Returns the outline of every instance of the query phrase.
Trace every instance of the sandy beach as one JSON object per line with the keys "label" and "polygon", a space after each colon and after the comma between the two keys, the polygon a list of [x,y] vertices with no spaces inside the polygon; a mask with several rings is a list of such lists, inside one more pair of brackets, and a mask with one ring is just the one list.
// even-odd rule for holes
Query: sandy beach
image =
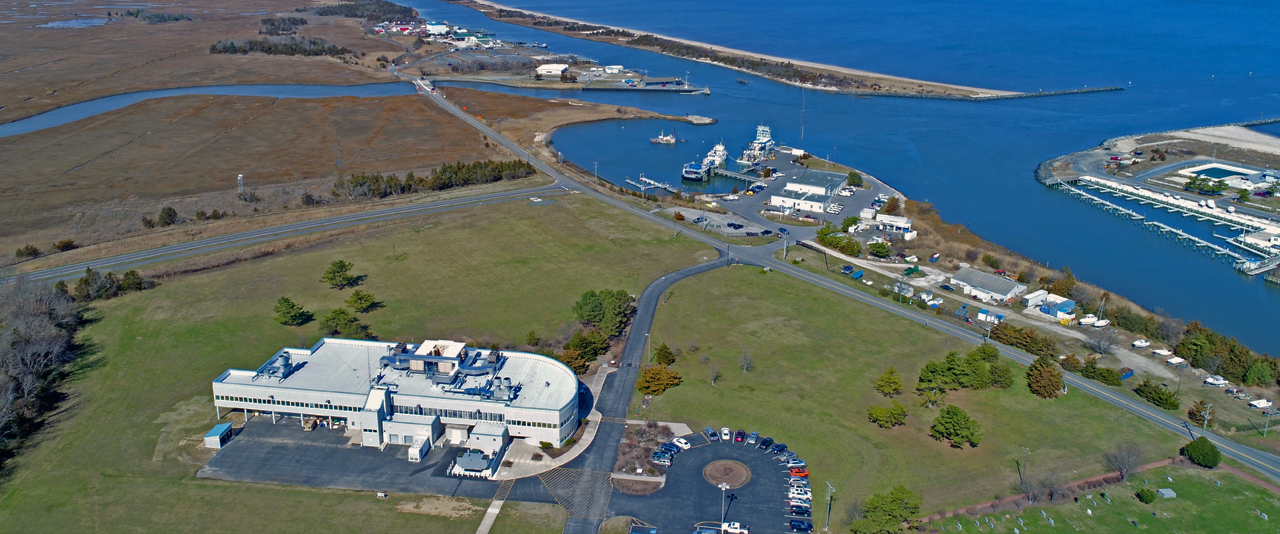
{"label": "sandy beach", "polygon": [[[914,93],[923,88],[931,89],[938,92],[978,97],[1020,94],[1016,92],[979,88],[934,82],[882,74],[832,65],[786,58],[709,44],[655,33],[579,20],[529,10],[513,8],[487,0],[451,0],[457,4],[475,8],[474,3],[492,8],[494,12],[477,9],[496,20],[496,10],[500,9],[560,20],[568,22],[630,32],[637,35],[648,35],[714,51],[720,54],[731,55],[780,63],[790,63],[806,69],[845,76],[863,78],[879,83],[887,88],[897,89],[886,92],[905,92]],[[626,46],[627,38],[610,38],[612,43]],[[555,32],[576,37],[587,37],[576,35],[572,32]],[[519,19],[502,19],[507,22],[517,22]],[[554,28],[536,27],[550,32]],[[763,75],[751,71],[753,75]]]}

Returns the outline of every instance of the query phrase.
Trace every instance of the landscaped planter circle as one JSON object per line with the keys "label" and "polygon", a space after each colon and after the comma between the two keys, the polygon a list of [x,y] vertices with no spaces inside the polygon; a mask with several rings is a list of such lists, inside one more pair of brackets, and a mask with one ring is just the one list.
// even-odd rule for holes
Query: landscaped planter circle
{"label": "landscaped planter circle", "polygon": [[738,461],[721,459],[712,462],[703,467],[703,477],[713,485],[717,486],[722,483],[727,483],[731,489],[736,489],[746,484],[751,478],[751,470],[744,464]]}

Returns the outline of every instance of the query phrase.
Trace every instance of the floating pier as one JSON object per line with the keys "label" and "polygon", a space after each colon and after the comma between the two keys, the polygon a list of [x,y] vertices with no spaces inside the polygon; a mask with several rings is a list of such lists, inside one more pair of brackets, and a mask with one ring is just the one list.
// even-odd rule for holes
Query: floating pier
{"label": "floating pier", "polygon": [[680,189],[665,183],[660,183],[650,179],[646,179],[642,174],[639,178],[639,183],[630,179],[626,179],[625,182],[639,189],[643,192],[645,192],[651,189],[663,189],[672,193],[679,193]]}
{"label": "floating pier", "polygon": [[744,174],[727,170],[723,168],[714,168],[710,172],[714,175],[737,179],[749,182],[750,183],[755,183],[762,180],[759,178]]}
{"label": "floating pier", "polygon": [[[1177,241],[1191,246],[1195,249],[1208,253],[1215,257],[1231,258],[1235,260],[1235,267],[1239,270],[1248,272],[1245,267],[1263,262],[1252,261],[1239,253],[1189,234],[1183,231],[1160,222],[1146,220],[1145,216],[1088,193],[1064,183],[1060,183],[1055,186],[1071,195],[1086,201],[1102,209],[1141,224],[1146,228],[1165,236],[1172,237]],[[1280,263],[1280,254],[1262,261],[1265,262],[1274,260]]]}

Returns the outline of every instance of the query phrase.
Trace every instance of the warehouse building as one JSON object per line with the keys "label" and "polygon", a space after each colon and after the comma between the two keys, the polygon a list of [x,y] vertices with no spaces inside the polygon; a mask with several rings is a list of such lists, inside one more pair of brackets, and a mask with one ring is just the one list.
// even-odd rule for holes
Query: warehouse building
{"label": "warehouse building", "polygon": [[543,76],[559,76],[565,73],[569,69],[569,65],[565,64],[545,64],[537,67],[536,69],[536,73]]}
{"label": "warehouse building", "polygon": [[556,360],[535,354],[471,348],[455,341],[426,341],[416,344],[325,338],[309,349],[283,348],[256,370],[228,369],[212,382],[219,419],[225,411],[243,410],[247,417],[269,415],[274,423],[282,416],[299,418],[303,423],[314,422],[358,432],[362,446],[384,448],[391,445],[408,446],[410,461],[419,461],[431,448],[448,444],[479,450],[495,468],[511,439],[522,438],[535,445],[544,441],[559,445],[574,434],[578,426],[578,380],[572,371]]}
{"label": "warehouse building", "polygon": [[963,267],[951,277],[950,283],[958,288],[962,288],[965,295],[969,295],[985,302],[1001,303],[1010,302],[1027,290],[1026,286],[1004,277],[983,272],[967,267]]}

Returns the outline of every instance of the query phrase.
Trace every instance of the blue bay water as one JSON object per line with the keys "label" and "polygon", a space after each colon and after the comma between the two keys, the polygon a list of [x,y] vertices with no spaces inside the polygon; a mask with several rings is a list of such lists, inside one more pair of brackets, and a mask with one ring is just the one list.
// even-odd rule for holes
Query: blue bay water
{"label": "blue bay water", "polygon": [[[826,0],[790,4],[745,0],[732,2],[511,0],[508,5],[763,53],[933,81],[997,89],[1030,91],[1118,85],[1126,91],[980,103],[888,98],[864,99],[807,91],[714,66],[580,40],[496,22],[470,10],[432,1],[409,1],[427,17],[496,31],[502,39],[549,42],[554,50],[647,70],[653,75],[685,75],[712,88],[712,96],[571,93],[570,97],[633,106],[679,115],[696,114],[718,118],[716,126],[697,127],[654,121],[614,121],[569,127],[555,134],[555,146],[569,159],[616,182],[640,175],[675,183],[679,167],[723,138],[732,153],[752,138],[754,124],[768,123],[779,141],[853,166],[887,181],[910,197],[935,203],[945,220],[962,223],[987,239],[1055,267],[1070,266],[1081,278],[1178,317],[1200,320],[1267,353],[1280,344],[1280,332],[1268,326],[1280,310],[1280,289],[1236,272],[1227,265],[1036,183],[1031,173],[1042,160],[1088,148],[1115,136],[1257,119],[1280,114],[1280,40],[1248,37],[1268,34],[1280,16],[1280,3],[1191,1],[1114,3],[1097,1],[853,2]],[[650,145],[647,139],[675,126],[688,142],[671,147]],[[1165,221],[1208,238],[1215,228],[1174,217]],[[497,90],[548,97],[547,91]],[[1280,135],[1278,125],[1259,129]],[[750,78],[750,86],[734,82],[738,77]]]}

